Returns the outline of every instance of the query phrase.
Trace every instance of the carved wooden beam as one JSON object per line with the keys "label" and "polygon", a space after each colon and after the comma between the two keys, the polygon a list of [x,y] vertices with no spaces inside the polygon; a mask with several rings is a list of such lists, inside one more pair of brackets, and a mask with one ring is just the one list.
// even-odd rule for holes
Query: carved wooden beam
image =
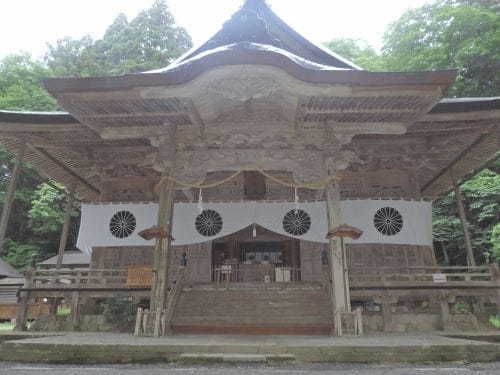
{"label": "carved wooden beam", "polygon": [[45,150],[41,148],[31,146],[33,147],[29,147],[42,157],[46,158],[56,165],[72,178],[76,180],[79,183],[85,186],[96,194],[100,194],[100,190],[91,184],[80,176],[70,169],[64,164],[54,157],[49,153]]}
{"label": "carved wooden beam", "polygon": [[441,121],[452,122],[472,120],[476,121],[480,120],[495,119],[500,119],[500,110],[488,110],[486,111],[458,112],[459,113],[430,113],[424,116],[420,121],[424,122]]}
{"label": "carved wooden beam", "polygon": [[174,125],[165,125],[161,126],[136,126],[122,127],[124,126],[116,127],[104,127],[100,133],[102,138],[108,140],[132,139],[141,138],[148,138],[161,136],[169,134],[169,127]]}
{"label": "carved wooden beam", "polygon": [[483,134],[475,140],[456,157],[444,168],[434,177],[421,188],[421,194],[424,195],[425,191],[431,186],[440,178],[444,175],[448,173],[454,166],[464,158],[476,147],[481,144],[484,139],[490,135],[488,134]]}
{"label": "carved wooden beam", "polygon": [[81,124],[50,124],[10,123],[0,122],[0,133],[7,132],[30,132],[34,133],[59,132],[71,132],[77,130],[82,130],[86,129],[86,126]]}
{"label": "carved wooden beam", "polygon": [[79,118],[89,120],[95,120],[111,118],[131,118],[150,117],[154,116],[157,117],[170,116],[174,116],[184,114],[188,114],[184,111],[170,111],[166,112],[164,111],[160,112],[156,112],[142,112],[120,113],[103,114],[87,115],[80,115]]}

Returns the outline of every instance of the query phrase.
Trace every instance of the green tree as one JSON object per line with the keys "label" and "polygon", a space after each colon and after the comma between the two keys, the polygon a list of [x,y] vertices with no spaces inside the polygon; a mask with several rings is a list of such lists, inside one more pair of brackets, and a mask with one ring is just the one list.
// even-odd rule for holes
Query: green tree
{"label": "green tree", "polygon": [[458,79],[449,92],[449,96],[495,96],[500,92],[500,26],[500,15],[494,3],[489,1],[439,0],[415,9],[409,10],[399,19],[391,25],[385,34],[383,52],[385,69],[396,71],[414,71],[448,69],[458,69]]}
{"label": "green tree", "polygon": [[[500,174],[491,169],[485,169],[462,185],[461,188],[467,213],[467,218],[469,225],[475,257],[480,263],[491,259],[494,254],[494,240],[492,236],[493,229],[500,221]],[[437,249],[441,251],[443,262],[458,265],[466,264],[465,247],[462,226],[458,215],[455,198],[455,194],[452,192],[433,204],[434,224],[434,239]]]}
{"label": "green tree", "polygon": [[337,38],[323,44],[329,49],[337,54],[350,60],[362,68],[371,71],[379,71],[384,70],[384,65],[381,57],[374,48],[369,45],[366,41],[358,39],[342,38]]}
{"label": "green tree", "polygon": [[100,57],[94,41],[91,37],[87,35],[80,39],[73,39],[68,37],[58,40],[55,45],[48,44],[49,53],[46,56],[46,62],[48,66],[57,77],[66,76],[98,76],[105,73],[105,68]]}
{"label": "green tree", "polygon": [[170,12],[164,0],[156,0],[150,8],[139,13],[134,19],[129,22],[124,14],[119,14],[114,21],[106,31],[102,39],[95,41],[89,36],[78,40],[67,38],[59,41],[54,45],[49,45],[49,51],[46,57],[46,62],[57,76],[84,76],[117,75],[145,71],[165,67],[187,50],[193,45],[190,37],[185,29],[176,25],[174,17]]}
{"label": "green tree", "polygon": [[53,110],[57,108],[55,99],[48,94],[43,88],[41,83],[43,79],[52,76],[52,72],[41,63],[33,60],[29,54],[20,54],[5,57],[0,63],[0,109],[7,110]]}
{"label": "green tree", "polygon": [[[128,73],[163,67],[167,65],[192,45],[190,37],[184,29],[177,26],[164,1],[157,0],[150,9],[145,10],[130,22],[121,13],[112,23],[101,40],[94,41],[89,35],[79,39],[65,38],[50,46],[44,63],[36,61],[26,54],[7,57],[0,62],[0,110],[53,110],[57,108],[56,101],[46,92],[41,83],[44,78],[56,76],[91,76]],[[8,229],[4,258],[21,270],[56,253],[63,219],[63,198],[62,187],[39,176],[37,172],[28,165],[24,165],[19,179]],[[14,156],[0,146],[0,209],[3,203],[3,199],[14,163]],[[76,242],[76,233],[72,230],[69,247]]]}
{"label": "green tree", "polygon": [[500,259],[500,223],[499,223],[494,226],[494,227],[492,231],[491,240],[491,244],[493,253],[496,258],[496,259]]}

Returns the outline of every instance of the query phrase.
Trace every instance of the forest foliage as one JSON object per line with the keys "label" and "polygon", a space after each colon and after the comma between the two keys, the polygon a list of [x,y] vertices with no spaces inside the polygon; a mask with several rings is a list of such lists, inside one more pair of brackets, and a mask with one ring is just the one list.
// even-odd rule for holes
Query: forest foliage
{"label": "forest foliage", "polygon": [[[155,0],[151,7],[141,12],[129,22],[124,14],[119,14],[103,35],[102,39],[94,40],[88,35],[79,39],[65,38],[48,47],[48,51],[43,61],[38,61],[25,53],[9,56],[0,61],[0,110],[51,111],[60,110],[56,102],[43,87],[42,81],[46,78],[60,76],[85,76],[116,75],[150,70],[167,66],[192,46],[192,41],[186,30],[178,26],[165,1]],[[30,165],[24,165],[17,188],[2,257],[18,269],[23,270],[39,261],[56,254],[59,244],[59,238],[63,221],[65,192],[64,187],[39,175]],[[14,163],[15,157],[0,146],[0,202],[4,203],[4,196]],[[68,247],[74,247],[78,223],[78,211],[73,212],[73,224]]]}
{"label": "forest foliage", "polygon": [[[411,71],[445,69],[457,69],[458,78],[447,96],[500,96],[500,6],[497,0],[436,0],[426,5],[407,11],[389,27],[384,37],[383,49],[379,52],[362,40],[346,39],[332,39],[324,45],[340,55],[350,59],[363,68],[375,71]],[[49,111],[59,109],[56,102],[43,88],[42,81],[46,77],[65,76],[96,76],[132,73],[165,67],[193,45],[187,31],[177,25],[164,0],[158,0],[131,20],[122,14],[118,15],[108,28],[101,39],[95,40],[89,36],[77,39],[67,37],[49,46],[44,60],[38,61],[26,53],[9,56],[0,61],[0,109],[11,110]],[[63,218],[64,188],[42,177],[30,165],[25,165],[18,186],[3,257],[21,270],[56,253]],[[500,166],[497,162],[465,182],[462,186],[476,256],[479,262],[488,261],[494,253],[500,255]],[[448,264],[465,264],[464,239],[452,192],[434,203],[434,234],[440,262]],[[15,158],[0,147],[0,201],[2,202]],[[75,230],[70,242],[74,247]],[[74,212],[75,228],[78,214]]]}

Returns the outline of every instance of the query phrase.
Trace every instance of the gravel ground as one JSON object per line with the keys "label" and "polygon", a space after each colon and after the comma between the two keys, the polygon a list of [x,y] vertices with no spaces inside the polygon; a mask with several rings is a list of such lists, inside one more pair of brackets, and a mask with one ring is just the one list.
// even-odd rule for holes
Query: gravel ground
{"label": "gravel ground", "polygon": [[319,364],[299,366],[273,367],[262,365],[233,365],[191,366],[187,367],[172,365],[139,365],[105,366],[31,365],[7,363],[0,363],[0,375],[81,375],[137,375],[141,374],[154,375],[182,375],[186,374],[201,375],[289,375],[309,375],[330,374],[341,375],[345,374],[362,375],[423,375],[430,374],[443,375],[496,374],[500,374],[500,362],[484,364],[452,364],[435,366],[403,365],[372,366],[364,365],[343,365]]}

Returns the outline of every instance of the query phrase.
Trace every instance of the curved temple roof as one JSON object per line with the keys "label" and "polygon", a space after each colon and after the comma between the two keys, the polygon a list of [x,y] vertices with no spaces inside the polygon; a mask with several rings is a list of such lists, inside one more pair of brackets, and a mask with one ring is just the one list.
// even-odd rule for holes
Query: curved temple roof
{"label": "curved temple roof", "polygon": [[48,91],[55,96],[59,94],[70,92],[100,91],[123,90],[136,87],[174,86],[192,81],[203,73],[220,66],[241,65],[265,65],[280,68],[295,78],[308,83],[357,85],[372,86],[407,85],[427,85],[447,87],[453,83],[456,75],[455,70],[419,72],[372,72],[361,70],[351,70],[318,64],[307,60],[284,50],[271,46],[247,42],[240,42],[203,52],[179,63],[166,68],[139,74],[131,74],[113,77],[59,78],[46,79],[44,83]]}
{"label": "curved temple roof", "polygon": [[[456,71],[406,72],[371,72],[362,70],[352,63],[306,40],[274,14],[264,0],[248,0],[223,28],[205,43],[193,49],[165,68],[149,72],[112,77],[60,78],[45,80],[45,86],[69,112],[44,113],[0,111],[0,142],[14,152],[26,141],[30,146],[24,158],[44,174],[68,186],[74,186],[83,199],[93,200],[103,194],[107,184],[115,184],[115,175],[126,176],[128,184],[154,184],[160,176],[152,167],[152,158],[158,151],[157,137],[168,135],[170,127],[178,127],[185,138],[181,142],[185,152],[205,150],[195,138],[211,135],[210,145],[219,147],[232,136],[221,131],[220,123],[238,126],[246,142],[253,125],[256,132],[273,129],[276,139],[261,140],[259,145],[276,143],[291,147],[280,131],[289,132],[290,124],[294,124],[296,136],[316,147],[324,147],[325,123],[335,131],[361,135],[351,141],[357,142],[361,153],[370,151],[359,145],[363,142],[377,146],[376,157],[390,157],[392,146],[399,143],[401,149],[409,149],[406,145],[412,142],[420,144],[407,158],[419,158],[418,168],[423,171],[419,176],[422,196],[435,197],[451,187],[446,172],[452,165],[457,178],[465,176],[491,159],[500,148],[500,98],[441,99],[443,91],[455,80]],[[356,133],[357,129],[365,129],[367,133]],[[262,129],[262,124],[269,124],[268,129]]]}

